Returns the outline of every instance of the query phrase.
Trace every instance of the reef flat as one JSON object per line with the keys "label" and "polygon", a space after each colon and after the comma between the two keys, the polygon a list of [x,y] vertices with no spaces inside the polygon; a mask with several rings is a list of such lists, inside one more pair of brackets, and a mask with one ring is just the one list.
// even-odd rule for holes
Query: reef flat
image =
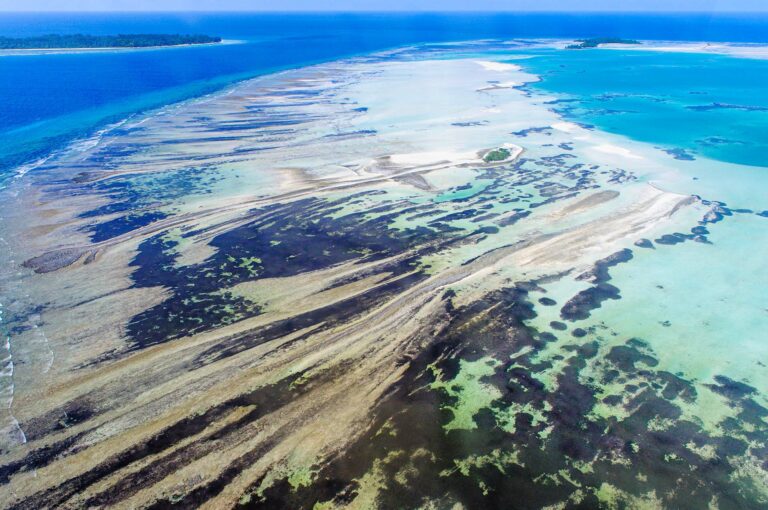
{"label": "reef flat", "polygon": [[[0,462],[0,503],[5,508],[762,508],[768,501],[768,415],[762,346],[747,359],[727,348],[716,351],[722,363],[701,368],[707,353],[684,355],[694,340],[679,329],[683,317],[641,301],[654,293],[643,286],[674,286],[703,249],[728,251],[734,222],[768,222],[755,210],[730,208],[716,196],[695,195],[677,161],[659,149],[564,120],[551,106],[556,99],[525,87],[538,79],[514,63],[526,46],[485,42],[408,48],[288,71],[245,82],[219,93],[124,122],[89,143],[59,154],[8,187],[1,206],[11,265],[3,277],[4,322],[11,332],[12,379],[3,380],[8,403]],[[762,322],[752,303],[743,308],[756,332]],[[708,173],[707,161],[684,161]]]}

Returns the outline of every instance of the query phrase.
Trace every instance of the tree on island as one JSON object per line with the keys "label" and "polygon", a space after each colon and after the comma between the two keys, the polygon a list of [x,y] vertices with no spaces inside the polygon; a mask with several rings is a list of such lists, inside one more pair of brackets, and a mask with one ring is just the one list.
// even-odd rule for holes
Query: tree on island
{"label": "tree on island", "polygon": [[634,45],[641,44],[639,41],[631,39],[613,38],[605,37],[602,38],[578,39],[576,44],[572,44],[565,47],[568,49],[579,49],[596,48],[602,44],[630,44]]}
{"label": "tree on island", "polygon": [[487,163],[503,161],[507,159],[511,156],[511,152],[505,148],[500,148],[489,151],[482,159]]}
{"label": "tree on island", "polygon": [[204,35],[174,34],[137,34],[95,35],[73,34],[69,35],[49,34],[48,35],[20,38],[0,37],[0,49],[61,49],[84,48],[141,48],[159,46],[172,46],[200,44],[220,43],[222,38]]}

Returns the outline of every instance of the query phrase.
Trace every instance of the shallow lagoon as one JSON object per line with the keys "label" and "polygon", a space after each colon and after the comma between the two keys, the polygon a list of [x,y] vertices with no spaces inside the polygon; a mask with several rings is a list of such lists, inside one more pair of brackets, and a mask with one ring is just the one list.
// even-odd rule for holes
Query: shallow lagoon
{"label": "shallow lagoon", "polygon": [[[732,370],[758,388],[766,388],[768,373],[764,365],[767,356],[764,331],[768,331],[768,315],[761,313],[768,305],[765,272],[761,270],[768,245],[768,221],[757,213],[768,209],[768,179],[765,136],[768,131],[768,99],[763,91],[768,61],[727,56],[615,50],[598,50],[583,52],[545,52],[541,56],[520,62],[527,70],[541,74],[542,80],[530,85],[532,90],[560,93],[566,101],[553,105],[556,111],[572,119],[657,146],[684,149],[693,157],[678,159],[674,164],[675,171],[665,172],[660,165],[646,177],[665,189],[698,195],[741,211],[721,223],[709,224],[711,246],[694,243],[673,246],[656,245],[657,252],[637,248],[632,263],[611,270],[617,286],[622,289],[622,300],[606,302],[592,317],[589,324],[605,324],[621,335],[648,339],[671,372],[680,372],[698,380],[706,380],[721,370]],[[740,105],[746,108],[696,109],[710,103]]]}
{"label": "shallow lagoon", "polygon": [[557,93],[565,101],[553,106],[568,118],[595,125],[603,130],[661,146],[666,149],[684,149],[694,156],[698,154],[712,159],[755,166],[768,166],[768,96],[765,92],[765,84],[768,80],[768,60],[740,58],[721,55],[619,50],[597,50],[563,51],[542,50],[534,53],[535,57],[518,62],[526,69],[543,79],[531,86],[532,90]]}
{"label": "shallow lagoon", "polygon": [[[759,336],[764,324],[764,284],[758,276],[767,219],[757,214],[764,198],[750,187],[761,181],[763,169],[700,159],[681,161],[650,144],[566,121],[552,110],[558,95],[512,86],[537,77],[496,61],[525,62],[520,45],[482,44],[418,48],[329,64],[256,80],[107,133],[96,146],[62,157],[13,187],[6,206],[15,264],[7,278],[17,387],[12,411],[27,439],[9,445],[1,471],[10,481],[1,487],[16,506],[97,504],[334,507],[406,505],[432,508],[536,506],[677,507],[694,501],[698,507],[759,508],[768,498],[761,458],[766,447],[764,348]],[[481,152],[508,143],[519,144],[525,151],[516,161],[486,165]],[[567,52],[557,57],[584,59],[593,53]]]}

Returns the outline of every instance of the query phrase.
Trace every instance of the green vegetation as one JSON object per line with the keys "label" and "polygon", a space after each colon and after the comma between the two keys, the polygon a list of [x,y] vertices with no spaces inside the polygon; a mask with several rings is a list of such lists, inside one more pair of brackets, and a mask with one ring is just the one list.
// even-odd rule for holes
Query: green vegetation
{"label": "green vegetation", "polygon": [[568,45],[566,49],[577,49],[596,48],[602,44],[641,44],[639,41],[631,39],[611,38],[592,38],[588,39],[583,39],[577,40],[577,44]]}
{"label": "green vegetation", "polygon": [[446,432],[453,430],[472,430],[478,427],[473,417],[483,409],[487,408],[496,400],[502,396],[497,388],[483,381],[484,377],[492,376],[500,363],[492,357],[485,357],[475,361],[459,360],[459,371],[453,379],[444,380],[442,371],[434,366],[429,367],[436,379],[430,386],[431,390],[443,390],[452,401],[452,405],[446,405],[442,408],[450,410],[453,414],[453,419],[443,427]]}
{"label": "green vegetation", "polygon": [[130,34],[108,35],[88,35],[78,34],[66,35],[51,34],[34,37],[18,38],[0,37],[0,49],[62,49],[85,48],[138,48],[160,46],[173,46],[193,44],[204,44],[221,42],[221,38],[204,35],[158,34]]}
{"label": "green vegetation", "polygon": [[500,148],[489,151],[483,158],[483,160],[488,163],[493,162],[504,161],[510,157],[511,153],[508,149],[504,148]]}

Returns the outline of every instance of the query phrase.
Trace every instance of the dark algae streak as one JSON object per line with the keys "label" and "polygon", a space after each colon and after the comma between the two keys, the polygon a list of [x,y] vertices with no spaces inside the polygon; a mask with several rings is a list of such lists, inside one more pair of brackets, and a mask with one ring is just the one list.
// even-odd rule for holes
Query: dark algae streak
{"label": "dark algae streak", "polygon": [[[599,339],[564,346],[559,362],[565,366],[557,378],[558,391],[548,392],[547,375],[552,365],[537,358],[547,341],[524,323],[535,315],[530,301],[537,285],[525,282],[487,295],[483,300],[466,307],[454,307],[450,293],[444,298],[443,327],[426,349],[409,361],[409,369],[378,407],[368,433],[328,466],[319,469],[311,486],[295,488],[286,479],[256,496],[242,501],[238,508],[259,509],[277,508],[312,509],[318,501],[340,506],[354,499],[372,472],[381,477],[379,508],[417,508],[427,499],[443,508],[460,502],[464,508],[520,509],[541,508],[567,500],[566,509],[602,508],[609,500],[619,508],[630,508],[629,502],[660,503],[654,496],[622,499],[627,494],[652,494],[654,490],[668,494],[665,504],[670,508],[706,508],[714,498],[722,509],[760,509],[731,479],[737,467],[724,460],[728,455],[752,448],[746,440],[708,435],[699,425],[683,417],[682,408],[698,397],[690,381],[656,368],[656,355],[640,338],[606,349]],[[453,379],[462,371],[462,363],[484,361],[492,368],[480,382],[496,389],[499,397],[473,417],[476,427],[470,430],[446,430],[457,397],[434,388],[436,372]],[[719,376],[717,389],[750,420],[758,420],[768,412],[751,399],[755,389]],[[605,403],[626,409],[625,418],[603,418],[595,411]],[[598,496],[581,491],[584,486],[599,486],[608,482],[618,490]],[[623,394],[600,397],[595,386],[619,384]],[[711,451],[713,456],[703,458],[692,451]],[[653,427],[660,420],[668,424],[664,430]],[[192,501],[183,499],[181,507],[192,508]],[[516,409],[510,421],[508,409]],[[255,493],[260,481],[250,488]],[[492,307],[494,314],[482,313]]]}

